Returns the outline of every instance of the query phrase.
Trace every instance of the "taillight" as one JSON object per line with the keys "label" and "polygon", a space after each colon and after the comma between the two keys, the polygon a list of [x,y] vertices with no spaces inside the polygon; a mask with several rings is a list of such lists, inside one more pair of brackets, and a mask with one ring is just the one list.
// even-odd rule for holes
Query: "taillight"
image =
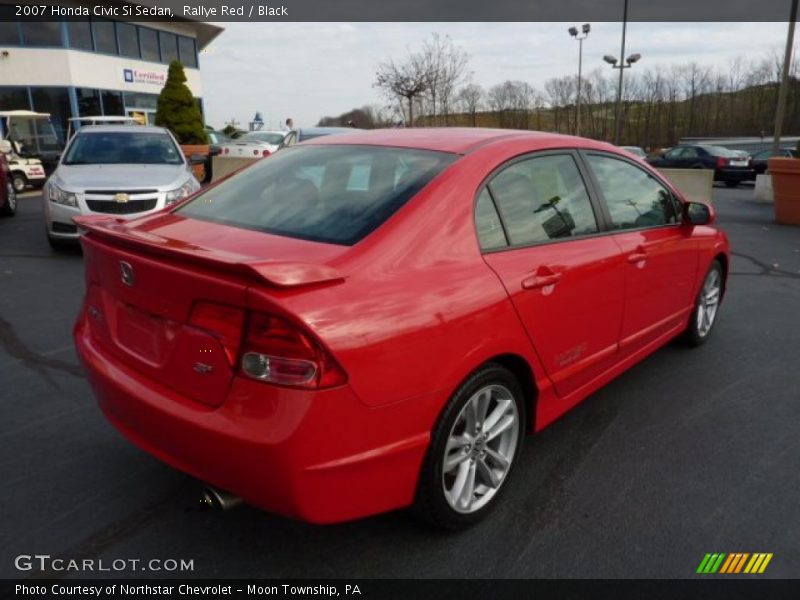
{"label": "taillight", "polygon": [[272,153],[268,150],[266,149],[262,151],[262,157],[266,157],[270,155]]}
{"label": "taillight", "polygon": [[229,152],[229,148],[224,148],[222,151],[223,154],[228,154]]}
{"label": "taillight", "polygon": [[232,366],[236,364],[241,343],[242,331],[245,319],[245,313],[242,309],[209,302],[200,302],[195,305],[190,318],[190,325],[207,331],[219,340],[223,347],[229,362]]}
{"label": "taillight", "polygon": [[723,157],[718,157],[717,160],[717,167],[719,167],[721,168],[726,166],[727,164],[727,160]]}
{"label": "taillight", "polygon": [[344,384],[347,376],[327,351],[296,326],[281,318],[273,315],[251,314],[249,319],[242,352],[241,367],[243,373],[256,380],[282,385],[314,389],[331,387]]}

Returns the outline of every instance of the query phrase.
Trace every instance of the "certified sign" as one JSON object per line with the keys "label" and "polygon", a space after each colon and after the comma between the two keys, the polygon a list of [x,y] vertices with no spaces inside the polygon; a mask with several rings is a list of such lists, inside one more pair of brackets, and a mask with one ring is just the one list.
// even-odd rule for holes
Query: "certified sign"
{"label": "certified sign", "polygon": [[124,68],[123,71],[123,79],[125,83],[134,84],[141,84],[152,85],[160,87],[164,86],[166,82],[166,72],[146,71],[135,69]]}

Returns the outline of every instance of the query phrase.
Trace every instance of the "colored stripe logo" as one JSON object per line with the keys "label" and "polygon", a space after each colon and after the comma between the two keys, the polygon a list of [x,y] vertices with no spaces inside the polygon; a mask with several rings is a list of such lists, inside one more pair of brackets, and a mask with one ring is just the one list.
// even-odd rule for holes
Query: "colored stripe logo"
{"label": "colored stripe logo", "polygon": [[773,557],[773,553],[706,553],[696,571],[699,574],[762,574]]}

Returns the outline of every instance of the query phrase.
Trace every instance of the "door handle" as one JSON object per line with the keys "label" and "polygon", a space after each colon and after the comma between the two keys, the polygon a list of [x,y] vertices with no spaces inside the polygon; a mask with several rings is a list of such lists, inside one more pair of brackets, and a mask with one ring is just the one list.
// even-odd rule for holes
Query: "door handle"
{"label": "door handle", "polygon": [[627,259],[629,263],[635,263],[633,264],[644,262],[647,258],[647,254],[643,252],[637,252],[629,255]]}
{"label": "door handle", "polygon": [[549,273],[542,273],[523,279],[521,284],[523,289],[528,290],[536,289],[554,285],[560,281],[562,277],[562,273],[558,273],[550,271]]}
{"label": "door handle", "polygon": [[627,259],[629,263],[636,264],[640,265],[646,261],[647,257],[647,253],[642,246],[638,246],[632,253],[628,255]]}

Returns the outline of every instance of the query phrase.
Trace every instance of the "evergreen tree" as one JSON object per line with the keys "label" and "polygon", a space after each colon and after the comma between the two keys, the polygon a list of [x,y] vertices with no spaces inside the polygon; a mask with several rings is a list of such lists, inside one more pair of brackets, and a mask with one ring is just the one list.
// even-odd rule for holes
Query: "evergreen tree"
{"label": "evergreen tree", "polygon": [[166,83],[158,98],[155,125],[167,128],[173,133],[180,144],[204,144],[208,143],[201,112],[186,83],[186,76],[182,65],[179,61],[175,60],[170,64]]}

